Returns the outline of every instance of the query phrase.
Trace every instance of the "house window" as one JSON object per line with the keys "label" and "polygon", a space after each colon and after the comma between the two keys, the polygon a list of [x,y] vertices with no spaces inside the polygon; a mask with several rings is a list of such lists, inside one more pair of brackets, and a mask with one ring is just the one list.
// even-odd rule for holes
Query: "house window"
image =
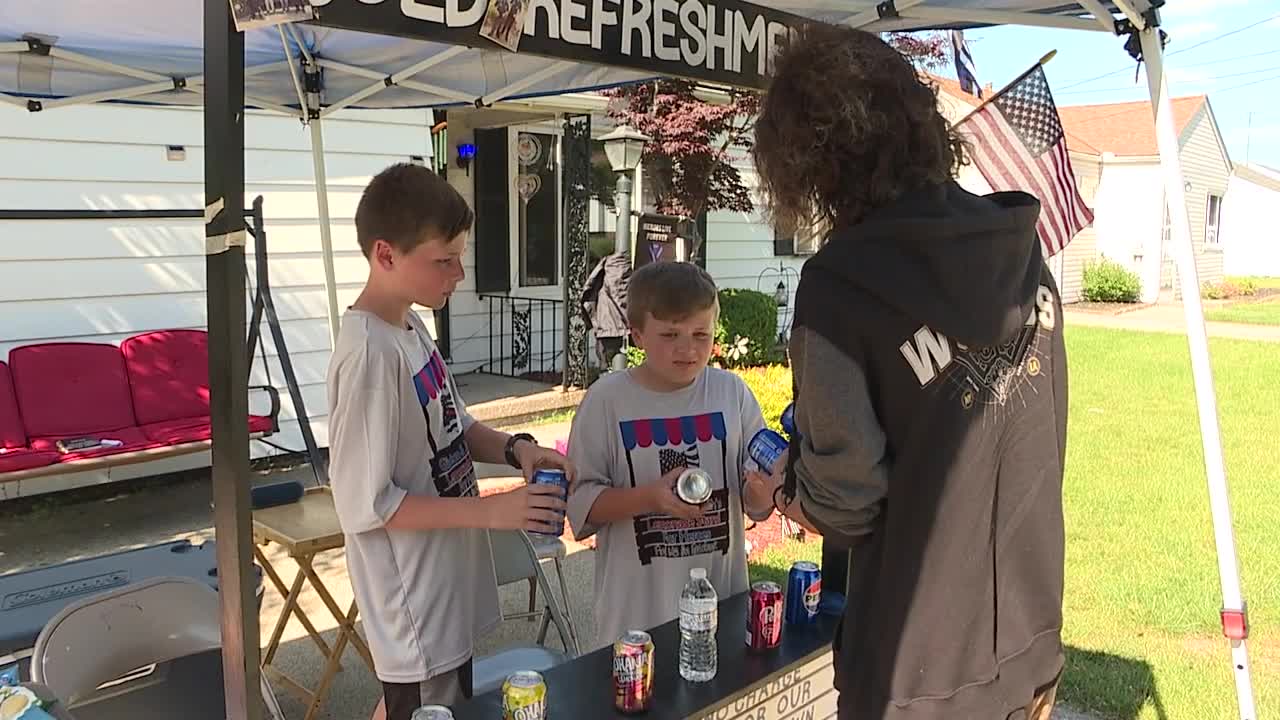
{"label": "house window", "polygon": [[805,256],[815,254],[821,247],[828,232],[826,224],[822,222],[817,222],[811,225],[800,228],[796,233],[788,235],[780,233],[775,227],[774,246],[775,256]]}
{"label": "house window", "polygon": [[555,286],[558,282],[559,201],[558,162],[559,145],[558,138],[555,134],[531,132],[518,132],[515,136],[515,154],[517,171],[514,182],[514,201],[517,206],[516,220],[519,285],[525,287]]}
{"label": "house window", "polygon": [[1215,245],[1219,244],[1219,234],[1221,215],[1222,197],[1219,195],[1209,194],[1207,203],[1205,241],[1206,244]]}

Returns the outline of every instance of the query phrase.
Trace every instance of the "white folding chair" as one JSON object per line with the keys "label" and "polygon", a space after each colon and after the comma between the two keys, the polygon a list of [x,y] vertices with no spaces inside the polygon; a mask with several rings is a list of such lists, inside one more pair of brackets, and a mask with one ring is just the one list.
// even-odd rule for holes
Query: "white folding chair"
{"label": "white folding chair", "polygon": [[[218,596],[212,588],[191,578],[158,577],[92,596],[66,606],[44,626],[33,648],[31,671],[33,680],[48,687],[69,709],[95,702],[114,692],[127,692],[127,683],[147,677],[161,665],[222,648]],[[263,699],[269,712],[278,720],[284,717],[265,678],[262,682]],[[192,718],[200,716],[193,706]]]}
{"label": "white folding chair", "polygon": [[[543,571],[534,545],[524,532],[490,530],[489,535],[498,587],[519,582],[530,582],[541,590],[543,607],[541,611],[502,614],[502,620],[506,621],[540,616],[542,623],[537,644],[510,647],[476,660],[473,667],[473,691],[477,695],[499,688],[508,675],[518,670],[544,671],[577,656],[580,652],[575,634],[569,630],[570,624]],[[554,624],[561,640],[568,652],[545,646],[545,637],[550,624]]]}

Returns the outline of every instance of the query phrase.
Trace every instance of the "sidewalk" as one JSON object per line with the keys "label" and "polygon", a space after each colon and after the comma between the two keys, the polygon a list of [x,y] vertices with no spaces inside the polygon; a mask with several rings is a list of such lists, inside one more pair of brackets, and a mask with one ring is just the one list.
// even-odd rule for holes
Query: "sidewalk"
{"label": "sidewalk", "polygon": [[[1065,310],[1065,318],[1068,325],[1100,327],[1138,331],[1186,334],[1186,324],[1182,305],[1170,303],[1150,305],[1119,314],[1111,314],[1093,311],[1073,310],[1069,305]],[[1256,325],[1206,321],[1206,328],[1210,337],[1227,338],[1271,342],[1280,342],[1280,326]]]}

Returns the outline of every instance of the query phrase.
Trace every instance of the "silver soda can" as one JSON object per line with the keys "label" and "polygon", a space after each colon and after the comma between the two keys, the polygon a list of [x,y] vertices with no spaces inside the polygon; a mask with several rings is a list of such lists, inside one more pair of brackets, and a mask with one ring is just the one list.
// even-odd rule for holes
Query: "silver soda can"
{"label": "silver soda can", "polygon": [[429,705],[420,707],[413,712],[410,720],[454,720],[454,716],[449,708],[441,705]]}
{"label": "silver soda can", "polygon": [[712,483],[710,475],[699,468],[688,468],[677,479],[676,490],[681,500],[690,504],[699,505],[705,502],[710,498],[712,491]]}

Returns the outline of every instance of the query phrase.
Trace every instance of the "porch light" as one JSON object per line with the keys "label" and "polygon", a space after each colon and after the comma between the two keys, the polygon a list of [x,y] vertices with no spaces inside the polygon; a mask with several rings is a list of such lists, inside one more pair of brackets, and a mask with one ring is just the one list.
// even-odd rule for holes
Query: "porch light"
{"label": "porch light", "polygon": [[600,138],[604,145],[607,157],[614,172],[630,172],[635,170],[640,164],[645,145],[651,138],[626,125],[622,125]]}
{"label": "porch light", "polygon": [[477,152],[476,144],[470,143],[461,143],[457,145],[457,156],[456,163],[458,167],[465,170],[468,175],[470,174],[470,166]]}

